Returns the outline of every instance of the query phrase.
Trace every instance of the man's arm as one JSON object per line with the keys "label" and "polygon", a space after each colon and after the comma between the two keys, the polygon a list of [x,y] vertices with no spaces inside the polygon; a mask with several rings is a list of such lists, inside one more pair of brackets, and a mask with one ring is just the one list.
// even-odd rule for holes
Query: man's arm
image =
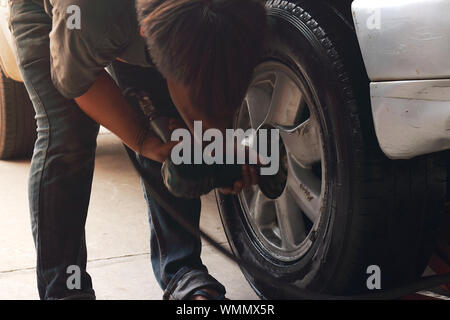
{"label": "man's arm", "polygon": [[79,107],[91,118],[98,123],[102,125],[118,136],[128,147],[146,157],[159,162],[163,162],[170,154],[171,149],[175,146],[177,142],[171,142],[164,144],[153,132],[149,131],[139,119],[134,110],[127,102],[119,88],[107,72],[103,71],[87,92],[75,100]]}

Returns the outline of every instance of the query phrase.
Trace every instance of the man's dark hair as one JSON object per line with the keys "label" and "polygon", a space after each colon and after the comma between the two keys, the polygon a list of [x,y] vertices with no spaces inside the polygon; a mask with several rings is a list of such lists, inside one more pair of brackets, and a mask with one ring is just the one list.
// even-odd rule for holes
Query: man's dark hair
{"label": "man's dark hair", "polygon": [[156,66],[163,75],[174,79],[189,89],[191,102],[209,115],[224,115],[229,114],[238,108],[242,102],[251,80],[253,71],[262,53],[264,38],[267,27],[267,15],[261,0],[137,0],[137,8],[142,32],[147,41],[151,57]]}

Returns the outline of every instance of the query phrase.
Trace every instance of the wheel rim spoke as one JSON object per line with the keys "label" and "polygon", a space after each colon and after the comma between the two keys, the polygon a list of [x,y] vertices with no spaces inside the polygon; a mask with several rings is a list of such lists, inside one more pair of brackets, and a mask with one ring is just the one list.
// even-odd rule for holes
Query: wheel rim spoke
{"label": "wheel rim spoke", "polygon": [[321,161],[321,148],[320,135],[317,123],[313,118],[310,118],[304,122],[293,131],[291,132],[279,132],[282,138],[287,150],[303,168],[310,168],[313,164]]}
{"label": "wheel rim spoke", "polygon": [[269,112],[270,104],[272,93],[272,89],[269,82],[264,82],[259,86],[251,87],[249,90],[245,99],[245,103],[249,114],[251,126],[256,129],[260,127],[264,123]]}
{"label": "wheel rim spoke", "polygon": [[288,75],[283,72],[277,72],[275,75],[275,79],[273,91],[269,109],[269,113],[267,116],[266,122],[270,123],[276,127],[281,128],[289,128],[295,125],[296,120],[305,109],[306,105],[304,97],[297,85]]}
{"label": "wheel rim spoke", "polygon": [[284,192],[280,198],[275,201],[278,224],[280,231],[281,240],[282,248],[289,251],[296,249],[296,248],[306,236],[306,232],[304,224],[303,217],[299,208],[289,192]]}
{"label": "wheel rim spoke", "polygon": [[314,175],[312,171],[304,168],[296,164],[292,159],[287,162],[290,168],[287,181],[287,188],[292,195],[296,202],[311,222],[314,223],[320,214],[321,180]]}
{"label": "wheel rim spoke", "polygon": [[265,80],[255,81],[248,91],[245,99],[245,103],[250,116],[251,126],[257,130],[263,123],[270,123],[276,127],[283,128],[291,128],[295,126],[295,122],[307,107],[305,98],[295,81],[282,71],[277,72],[267,72],[258,78],[265,76]]}
{"label": "wheel rim spoke", "polygon": [[271,200],[266,197],[259,189],[253,194],[252,200],[253,206],[252,205],[253,210],[251,209],[253,216],[255,222],[259,228],[264,229],[268,228],[275,223],[275,216],[271,207]]}

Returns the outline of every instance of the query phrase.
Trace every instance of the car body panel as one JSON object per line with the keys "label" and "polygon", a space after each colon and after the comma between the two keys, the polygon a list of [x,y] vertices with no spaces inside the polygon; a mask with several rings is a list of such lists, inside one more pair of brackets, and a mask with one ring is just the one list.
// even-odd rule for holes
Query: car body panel
{"label": "car body panel", "polygon": [[18,81],[22,81],[22,79],[18,66],[14,49],[13,40],[8,26],[9,16],[9,8],[6,0],[0,0],[0,66],[6,76],[14,80]]}
{"label": "car body panel", "polygon": [[352,5],[355,27],[369,78],[373,81],[378,81],[450,78],[450,61],[449,57],[450,49],[450,0],[355,0]]}
{"label": "car body panel", "polygon": [[394,159],[403,159],[418,155],[430,153],[443,150],[450,149],[450,79],[445,80],[425,80],[382,82],[371,82],[371,97],[374,122],[378,139],[383,152]]}
{"label": "car body panel", "polygon": [[371,81],[370,87],[373,118],[380,147],[387,156],[393,159],[408,159],[421,155],[450,149],[450,18],[450,1],[446,0],[355,0],[352,4],[352,12],[359,43],[368,75]]}

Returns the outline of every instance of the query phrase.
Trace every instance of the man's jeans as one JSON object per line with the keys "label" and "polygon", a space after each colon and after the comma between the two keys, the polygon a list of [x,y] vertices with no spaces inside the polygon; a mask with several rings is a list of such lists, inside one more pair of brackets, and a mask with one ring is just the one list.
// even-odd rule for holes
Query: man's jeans
{"label": "man's jeans", "polygon": [[[60,95],[52,83],[50,72],[49,33],[52,27],[52,20],[45,12],[43,7],[30,0],[10,0],[11,10],[11,29],[16,42],[20,68],[26,87],[35,108],[38,130],[38,134],[31,165],[29,184],[29,197],[32,228],[37,254],[37,279],[39,292],[41,299],[59,299],[75,297],[95,298],[90,277],[86,271],[87,255],[85,237],[85,225],[89,202],[93,175],[97,137],[99,126],[82,112],[73,100],[69,100]],[[146,190],[145,185],[151,181],[143,182],[145,197],[148,203],[151,234],[151,260],[156,278],[164,291],[164,298],[184,299],[198,288],[211,287],[222,293],[225,288],[209,275],[200,258],[201,244],[200,239],[187,233],[175,222],[168,215]],[[199,200],[190,201],[179,199],[185,208],[184,212],[179,212],[194,225],[198,227],[201,204]],[[69,267],[75,265],[81,269],[81,287],[73,289],[67,283],[73,271],[68,273]],[[137,158],[144,169],[157,167],[159,164],[142,157]]]}

